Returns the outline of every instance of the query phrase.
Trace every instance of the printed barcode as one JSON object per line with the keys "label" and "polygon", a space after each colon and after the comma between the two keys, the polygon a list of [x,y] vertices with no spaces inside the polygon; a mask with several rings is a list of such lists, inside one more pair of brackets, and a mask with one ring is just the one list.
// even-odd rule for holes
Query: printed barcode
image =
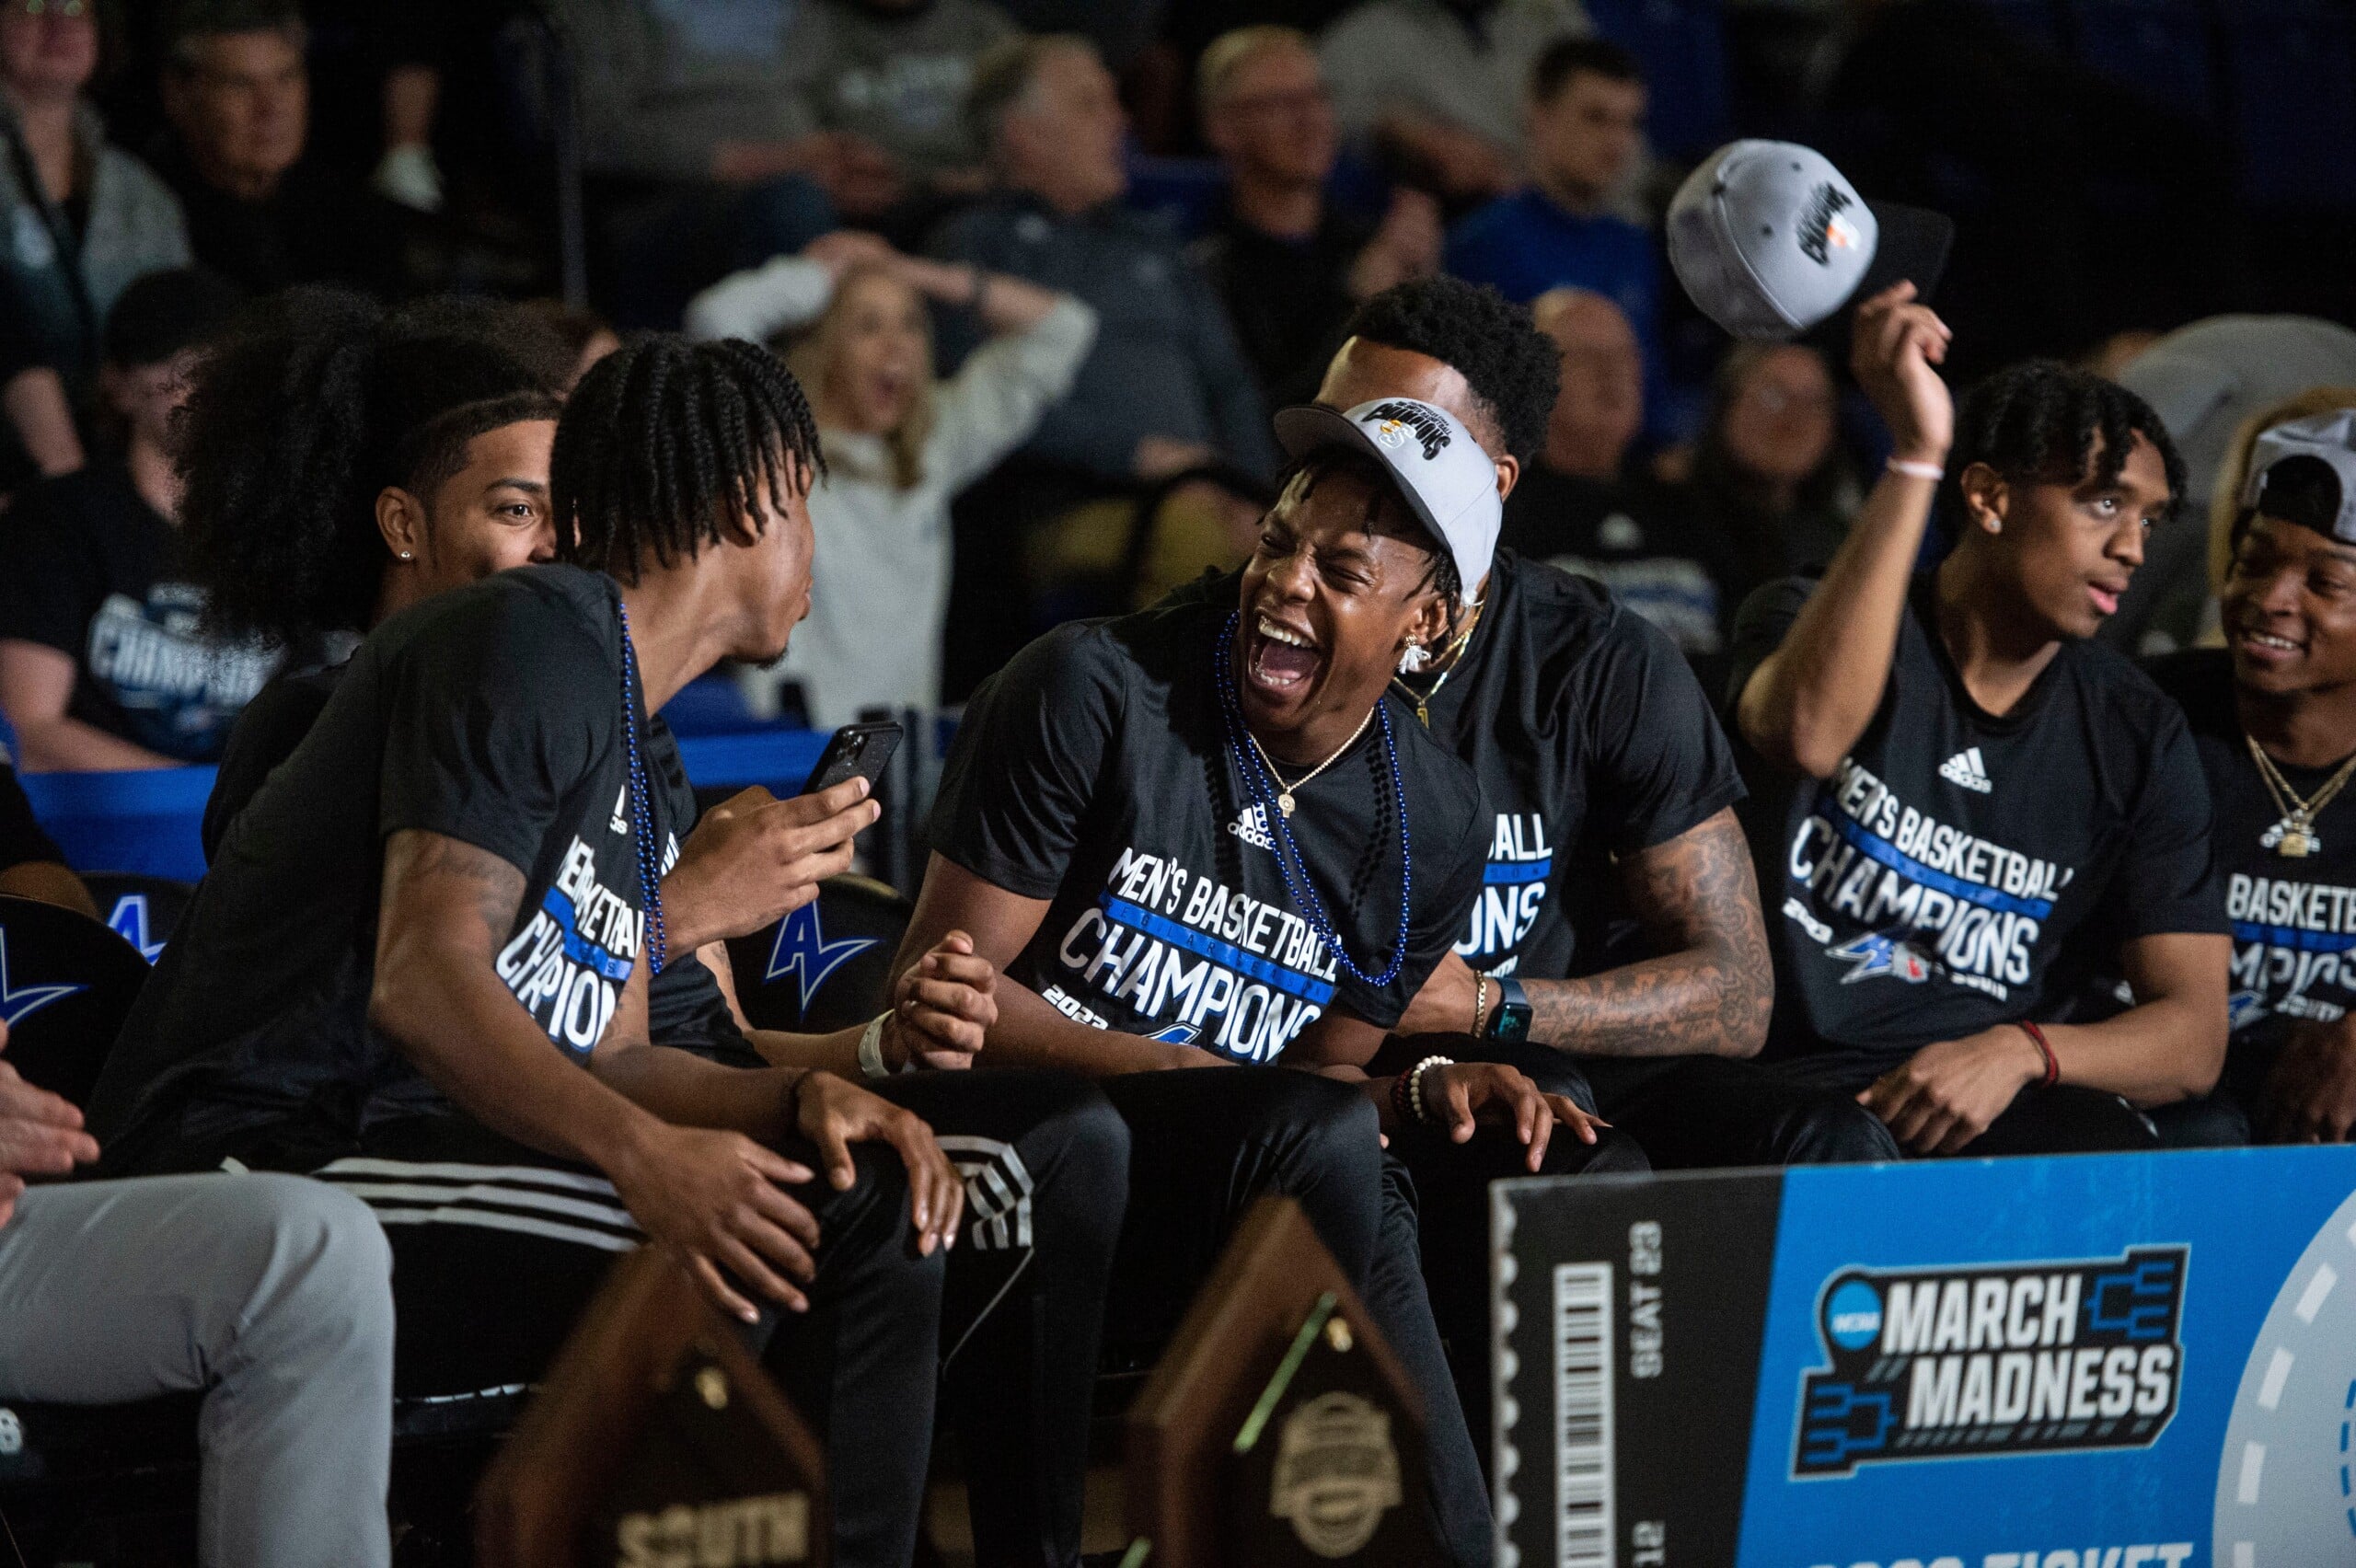
{"label": "printed barcode", "polygon": [[1561,1263],[1554,1270],[1554,1369],[1556,1388],[1556,1452],[1558,1489],[1558,1568],[1617,1568],[1613,1506],[1612,1267],[1609,1262]]}

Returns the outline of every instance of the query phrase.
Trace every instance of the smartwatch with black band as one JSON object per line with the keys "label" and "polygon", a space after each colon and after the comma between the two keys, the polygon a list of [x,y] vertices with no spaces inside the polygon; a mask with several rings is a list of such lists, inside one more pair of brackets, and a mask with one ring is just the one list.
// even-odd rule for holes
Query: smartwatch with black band
{"label": "smartwatch with black band", "polygon": [[1495,982],[1499,988],[1501,999],[1486,1031],[1487,1037],[1495,1040],[1519,1041],[1528,1038],[1532,1016],[1525,987],[1518,979],[1499,978]]}

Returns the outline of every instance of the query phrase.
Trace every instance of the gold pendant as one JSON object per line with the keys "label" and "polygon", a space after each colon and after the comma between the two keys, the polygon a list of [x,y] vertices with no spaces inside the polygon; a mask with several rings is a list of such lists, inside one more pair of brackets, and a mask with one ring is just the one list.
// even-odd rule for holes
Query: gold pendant
{"label": "gold pendant", "polygon": [[1296,805],[1295,799],[1288,790],[1278,794],[1277,802],[1281,814],[1288,819],[1294,813]]}
{"label": "gold pendant", "polygon": [[2310,834],[2302,828],[2293,827],[2284,833],[2278,846],[2277,853],[2285,858],[2298,859],[2309,856],[2318,846]]}

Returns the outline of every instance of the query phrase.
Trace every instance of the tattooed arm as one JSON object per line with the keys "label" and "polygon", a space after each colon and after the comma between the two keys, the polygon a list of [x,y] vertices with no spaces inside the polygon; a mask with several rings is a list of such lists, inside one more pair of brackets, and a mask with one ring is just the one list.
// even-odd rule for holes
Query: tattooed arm
{"label": "tattooed arm", "polygon": [[1622,895],[1657,956],[1579,980],[1525,980],[1532,1009],[1532,1039],[1564,1049],[1610,1055],[1715,1055],[1738,1057],[1755,1055],[1765,1040],[1774,983],[1749,846],[1730,808],[1665,843],[1621,859]]}
{"label": "tattooed arm", "polygon": [[[1764,1041],[1773,998],[1773,973],[1747,841],[1730,808],[1667,842],[1623,857],[1619,862],[1623,895],[1656,956],[1585,978],[1551,980],[1521,976],[1532,1011],[1530,1040],[1569,1052],[1609,1055],[1755,1055]],[[1471,1024],[1476,987],[1471,970],[1452,954],[1419,996],[1399,1032],[1463,1032]],[[1495,985],[1488,986],[1486,1025],[1500,997]]]}

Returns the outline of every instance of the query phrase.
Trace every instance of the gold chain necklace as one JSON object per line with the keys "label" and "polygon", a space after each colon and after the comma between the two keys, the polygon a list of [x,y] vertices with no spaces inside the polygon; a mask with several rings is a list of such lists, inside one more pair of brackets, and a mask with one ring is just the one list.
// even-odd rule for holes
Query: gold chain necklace
{"label": "gold chain necklace", "polygon": [[2255,738],[2244,736],[2262,778],[2283,818],[2261,836],[2260,847],[2269,847],[2284,858],[2301,859],[2320,851],[2323,844],[2314,829],[2315,819],[2356,775],[2356,755],[2351,755],[2311,799],[2302,799]]}
{"label": "gold chain necklace", "polygon": [[1452,675],[1458,666],[1456,661],[1469,643],[1479,623],[1479,606],[1475,605],[1472,617],[1464,628],[1443,651],[1436,662],[1443,666],[1429,690],[1420,694],[1401,676],[1394,674],[1391,683],[1414,703],[1419,722],[1428,731],[1429,725],[1428,705]]}
{"label": "gold chain necklace", "polygon": [[1288,819],[1295,813],[1296,802],[1293,791],[1303,787],[1328,768],[1357,743],[1373,719],[1375,709],[1370,707],[1358,726],[1338,749],[1297,780],[1288,783],[1269,755],[1246,726],[1243,732],[1278,787],[1277,802],[1281,814]]}

